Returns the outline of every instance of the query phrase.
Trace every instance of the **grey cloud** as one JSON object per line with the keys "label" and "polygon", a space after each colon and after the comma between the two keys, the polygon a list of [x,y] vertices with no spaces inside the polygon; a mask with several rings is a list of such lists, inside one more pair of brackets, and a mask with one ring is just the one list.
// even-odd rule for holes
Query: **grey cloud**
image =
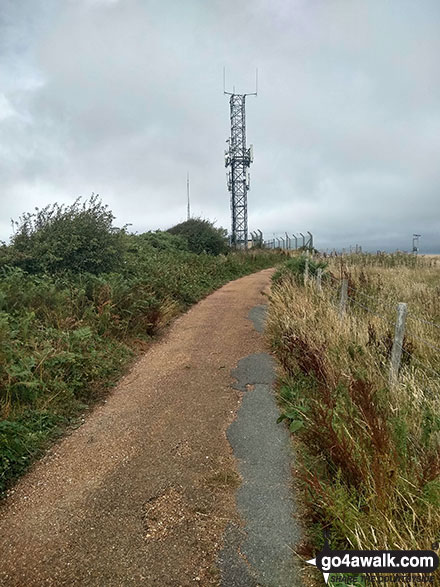
{"label": "grey cloud", "polygon": [[68,202],[97,191],[112,208],[120,225],[131,222],[137,231],[164,228],[185,218],[186,172],[191,172],[192,209],[229,227],[229,196],[226,189],[223,151],[229,130],[228,100],[222,94],[222,67],[226,66],[228,84],[240,91],[253,90],[255,66],[260,68],[260,93],[247,101],[248,141],[256,146],[249,198],[249,225],[270,234],[313,230],[318,247],[340,247],[359,242],[370,248],[409,248],[412,231],[422,232],[422,249],[440,252],[438,152],[440,148],[440,75],[438,70],[440,7],[434,0],[415,3],[405,0],[380,1],[314,0],[202,1],[72,0],[61,3],[48,0],[5,2],[1,26],[0,155],[1,212],[0,239],[9,236],[9,218],[53,200]]}

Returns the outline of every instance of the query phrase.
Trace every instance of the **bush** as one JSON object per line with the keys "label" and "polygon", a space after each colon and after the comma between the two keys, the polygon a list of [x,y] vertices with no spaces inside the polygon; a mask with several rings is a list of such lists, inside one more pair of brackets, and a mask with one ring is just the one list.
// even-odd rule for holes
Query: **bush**
{"label": "bush", "polygon": [[198,218],[192,218],[173,227],[167,230],[170,234],[183,236],[188,244],[188,248],[191,252],[199,254],[204,252],[213,255],[218,255],[226,252],[228,248],[226,239],[227,231],[222,228],[217,228],[210,221]]}
{"label": "bush", "polygon": [[136,350],[140,348],[179,312],[231,279],[271,266],[283,258],[274,251],[233,252],[227,256],[197,255],[186,250],[186,239],[167,233],[146,233],[139,235],[120,235],[125,252],[119,272],[95,274],[83,272],[29,274],[19,267],[0,267],[0,419],[4,420],[0,427],[0,495],[16,476],[20,475],[57,432],[73,421],[117,379]]}
{"label": "bush", "polygon": [[159,251],[167,251],[171,252],[184,251],[188,251],[188,245],[187,241],[184,237],[157,230],[139,234],[129,234],[125,235],[125,240],[128,252],[140,254],[147,253],[152,253],[154,250]]}
{"label": "bush", "polygon": [[61,271],[99,273],[113,271],[120,267],[124,249],[122,236],[125,231],[112,227],[114,216],[100,200],[98,195],[92,195],[89,200],[81,204],[79,198],[70,206],[54,204],[32,213],[24,213],[16,223],[16,230],[11,240],[11,247],[2,247],[0,259],[3,265],[7,264],[20,267],[30,273],[56,273]]}

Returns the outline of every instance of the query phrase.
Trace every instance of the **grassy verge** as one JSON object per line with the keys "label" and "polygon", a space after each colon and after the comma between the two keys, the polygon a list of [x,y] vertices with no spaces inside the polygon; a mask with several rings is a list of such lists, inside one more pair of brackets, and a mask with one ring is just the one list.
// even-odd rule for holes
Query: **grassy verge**
{"label": "grassy verge", "polygon": [[88,406],[101,397],[110,386],[115,383],[134,355],[176,315],[212,291],[228,281],[273,265],[282,259],[280,255],[264,251],[213,256],[185,251],[176,237],[146,234],[128,236],[121,269],[116,272],[96,275],[89,273],[30,274],[20,268],[3,265],[0,274],[0,495],[45,448],[50,440],[77,421]]}
{"label": "grassy verge", "polygon": [[[322,546],[322,529],[329,529],[331,548],[374,549],[426,549],[438,541],[440,525],[440,355],[436,349],[440,346],[440,306],[439,269],[433,262],[402,255],[357,255],[330,261],[324,272],[322,292],[318,292],[312,280],[304,287],[302,272],[304,260],[293,259],[275,275],[268,318],[268,334],[282,368],[279,392],[283,415],[295,437],[300,463],[300,480],[308,507],[309,550],[305,555],[311,555]],[[390,386],[388,376],[397,302],[407,302],[409,310],[402,365],[398,385]],[[338,314],[339,279],[342,275],[349,280],[349,306],[342,321]],[[317,267],[311,262],[311,275]]]}

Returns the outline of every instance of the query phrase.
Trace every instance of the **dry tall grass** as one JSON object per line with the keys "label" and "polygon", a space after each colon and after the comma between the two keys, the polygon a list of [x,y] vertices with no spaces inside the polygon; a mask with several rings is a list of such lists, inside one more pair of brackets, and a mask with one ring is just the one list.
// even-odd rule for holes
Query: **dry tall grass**
{"label": "dry tall grass", "polygon": [[[312,280],[305,288],[300,275],[287,271],[279,277],[272,290],[268,320],[268,335],[285,373],[280,383],[280,399],[287,418],[292,420],[302,463],[302,477],[318,542],[323,527],[331,530],[333,548],[338,545],[362,549],[426,549],[439,540],[440,526],[440,360],[437,346],[440,350],[440,270],[435,263],[402,256],[385,256],[375,260],[373,256],[359,255],[330,261],[324,275],[322,293],[318,292]],[[399,383],[394,388],[388,383],[389,364],[394,328],[396,305],[400,301],[407,302],[409,311]],[[341,275],[348,278],[350,299],[346,316],[340,320],[337,305]]]}

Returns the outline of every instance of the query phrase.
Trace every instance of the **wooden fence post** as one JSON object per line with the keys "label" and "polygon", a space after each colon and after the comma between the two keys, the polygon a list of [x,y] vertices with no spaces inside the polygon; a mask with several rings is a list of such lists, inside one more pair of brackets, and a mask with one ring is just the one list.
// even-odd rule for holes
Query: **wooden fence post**
{"label": "wooden fence post", "polygon": [[346,311],[347,300],[348,296],[348,280],[345,278],[342,279],[341,292],[340,299],[339,314],[341,319],[342,319]]}
{"label": "wooden fence post", "polygon": [[318,292],[322,292],[322,269],[320,266],[317,270],[316,283]]}
{"label": "wooden fence post", "polygon": [[304,285],[306,286],[308,282],[309,278],[309,260],[307,256],[305,260],[304,277]]}
{"label": "wooden fence post", "polygon": [[407,304],[400,302],[397,307],[397,313],[394,338],[391,356],[390,373],[390,384],[393,385],[397,383],[401,360],[405,330],[406,317],[407,313]]}

